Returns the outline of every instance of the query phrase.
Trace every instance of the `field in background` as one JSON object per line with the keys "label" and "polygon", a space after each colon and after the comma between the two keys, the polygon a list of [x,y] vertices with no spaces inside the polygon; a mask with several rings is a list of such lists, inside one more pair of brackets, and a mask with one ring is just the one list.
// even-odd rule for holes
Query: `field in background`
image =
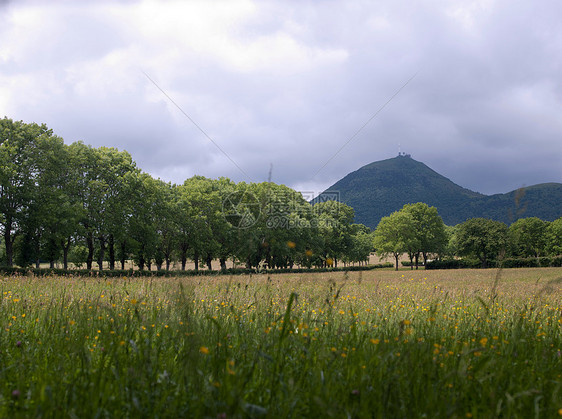
{"label": "field in background", "polygon": [[562,268],[538,269],[423,271],[381,271],[205,277],[165,279],[2,278],[0,313],[0,416],[69,416],[314,417],[554,417],[562,414]]}
{"label": "field in background", "polygon": [[[394,258],[392,257],[381,258],[374,253],[370,253],[368,264],[373,265],[389,262],[394,264],[395,262]],[[246,264],[240,263],[235,263],[231,260],[227,260],[227,268],[244,268]],[[132,260],[128,260],[125,264],[125,270],[134,270],[138,269]],[[177,261],[172,263],[170,269],[179,271],[181,268],[181,263]],[[218,259],[212,261],[212,266],[213,270],[220,270],[220,263]],[[192,261],[188,261],[186,265],[186,270],[194,270],[195,265]],[[39,268],[49,269],[49,263],[41,263]],[[203,270],[207,270],[207,266],[201,262],[199,265],[199,269]],[[405,255],[401,255],[398,261],[409,260]],[[55,268],[62,269],[63,266],[60,262],[55,264]],[[104,262],[104,269],[109,269],[109,262]],[[78,269],[74,264],[70,263],[69,266],[70,269]],[[95,270],[99,269],[97,263],[93,263],[93,269]],[[349,266],[358,266],[360,263],[353,263]],[[151,270],[156,270],[156,267],[153,263]],[[120,269],[120,263],[116,263],[116,267]],[[85,263],[82,267],[80,268],[85,268]]]}

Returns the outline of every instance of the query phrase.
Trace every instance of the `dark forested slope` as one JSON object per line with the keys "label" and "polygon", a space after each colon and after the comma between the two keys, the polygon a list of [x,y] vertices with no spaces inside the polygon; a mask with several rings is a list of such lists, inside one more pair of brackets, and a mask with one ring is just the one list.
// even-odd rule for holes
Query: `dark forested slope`
{"label": "dark forested slope", "polygon": [[[355,209],[355,222],[364,224],[372,228],[376,227],[380,219],[401,208],[406,203],[423,202],[431,206],[435,206],[446,224],[454,225],[473,217],[485,217],[510,223],[519,218],[535,216],[545,220],[554,220],[562,215],[562,184],[556,183],[540,184],[504,194],[498,194],[489,196],[471,191],[458,185],[407,155],[401,155],[397,157],[372,163],[349,174],[334,184],[325,192],[332,191],[339,193],[339,200]],[[314,202],[322,200],[322,193]]]}

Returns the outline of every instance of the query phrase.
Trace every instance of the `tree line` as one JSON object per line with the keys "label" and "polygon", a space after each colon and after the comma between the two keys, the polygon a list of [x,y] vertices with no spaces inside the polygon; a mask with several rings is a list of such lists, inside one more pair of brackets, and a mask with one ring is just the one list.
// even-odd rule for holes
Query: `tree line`
{"label": "tree line", "polygon": [[468,258],[478,261],[481,267],[485,268],[500,260],[508,258],[539,258],[543,256],[557,256],[562,254],[562,217],[552,222],[544,221],[536,217],[520,218],[509,226],[502,222],[484,218],[473,218],[454,226],[446,226],[435,208],[422,203],[406,204],[402,209],[382,218],[374,232],[374,245],[379,256],[394,256],[397,271],[399,259],[405,253],[409,258],[411,267],[417,267],[421,256],[426,267],[429,258]]}
{"label": "tree line", "polygon": [[398,269],[399,258],[406,253],[413,268],[434,259],[466,257],[479,261],[482,267],[505,257],[528,258],[562,254],[562,218],[548,223],[535,217],[520,219],[509,226],[501,222],[480,218],[471,219],[456,226],[445,226],[436,209],[423,203],[409,204],[381,220],[374,232],[364,225],[353,223],[354,210],[345,204],[330,200],[312,205],[299,193],[285,186],[272,183],[235,183],[227,178],[211,179],[195,176],[178,185],[156,179],[138,168],[128,152],[106,147],[96,148],[77,142],[67,145],[45,125],[16,121],[6,118],[0,119],[0,228],[3,239],[0,248],[0,264],[26,266],[47,261],[52,268],[59,260],[67,270],[70,262],[92,269],[96,263],[98,268],[123,269],[130,260],[140,269],[170,269],[175,262],[185,271],[188,260],[192,261],[197,271],[202,263],[210,270],[215,260],[224,271],[228,260],[253,268],[325,267],[351,263],[366,263],[372,250],[385,257],[392,256]]}
{"label": "tree line", "polygon": [[69,268],[69,261],[85,264],[87,269],[108,267],[124,269],[127,261],[132,260],[139,269],[169,269],[175,261],[185,270],[187,261],[193,261],[197,270],[202,263],[212,270],[212,262],[218,259],[221,269],[226,269],[226,261],[233,260],[251,268],[260,267],[275,268],[324,266],[367,261],[372,248],[372,237],[369,228],[353,223],[354,211],[348,205],[333,201],[311,205],[297,192],[285,186],[272,183],[235,183],[225,177],[215,180],[195,176],[178,185],[156,179],[138,168],[128,152],[106,147],[95,148],[78,141],[68,145],[45,125],[12,120],[5,117],[0,122],[0,227],[3,239],[0,254],[3,266],[27,266],[47,260],[52,268],[60,260],[65,270]]}

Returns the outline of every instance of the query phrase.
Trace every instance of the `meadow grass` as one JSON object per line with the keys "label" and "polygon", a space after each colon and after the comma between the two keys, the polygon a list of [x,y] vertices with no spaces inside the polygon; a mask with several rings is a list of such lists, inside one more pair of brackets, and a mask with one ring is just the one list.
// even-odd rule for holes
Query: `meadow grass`
{"label": "meadow grass", "polygon": [[301,417],[460,417],[562,417],[562,269],[556,268],[508,270],[390,271],[157,279],[109,279],[6,277],[0,279],[0,417]]}

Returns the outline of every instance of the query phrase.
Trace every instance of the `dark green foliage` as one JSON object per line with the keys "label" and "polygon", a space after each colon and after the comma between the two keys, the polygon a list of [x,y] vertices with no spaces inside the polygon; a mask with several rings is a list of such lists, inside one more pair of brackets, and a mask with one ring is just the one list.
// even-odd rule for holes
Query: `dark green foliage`
{"label": "dark green foliage", "polygon": [[523,218],[518,220],[510,226],[508,232],[511,250],[512,255],[516,257],[540,257],[546,253],[547,241],[547,236],[546,232],[548,223],[535,217]]}
{"label": "dark green foliage", "polygon": [[[498,267],[507,268],[521,268],[544,267],[562,267],[562,256],[558,256],[556,257],[524,258],[507,258],[498,263],[497,261],[489,261],[488,266],[494,269]],[[427,263],[427,269],[450,269],[473,268],[481,268],[481,262],[477,260],[463,259],[444,259],[442,260],[434,260]],[[404,266],[409,266],[409,262],[403,262]]]}
{"label": "dark green foliage", "polygon": [[[415,262],[406,261],[402,261],[400,262],[402,266],[407,267],[415,266]],[[419,267],[420,266],[424,266],[424,263],[422,262],[418,262]]]}
{"label": "dark green foliage", "polygon": [[374,233],[374,246],[378,255],[383,257],[392,256],[395,260],[395,270],[398,270],[398,260],[401,255],[407,252],[412,248],[417,248],[419,244],[414,234],[415,233],[414,222],[412,215],[404,211],[396,211],[387,217],[383,217],[379,223]]}
{"label": "dark green foliage", "polygon": [[419,266],[420,254],[425,264],[431,255],[442,255],[447,247],[448,236],[444,224],[435,207],[430,207],[422,202],[413,204],[407,204],[399,211],[393,212],[390,216],[382,218],[375,231],[373,243],[377,253],[381,256],[387,256],[392,255],[395,259],[395,269],[398,270],[398,260],[400,255],[406,253],[410,260],[408,266]]}
{"label": "dark green foliage", "polygon": [[550,223],[549,223],[546,229],[546,246],[547,252],[551,255],[562,255],[562,217]]}
{"label": "dark green foliage", "polygon": [[[476,268],[481,268],[481,262],[477,260],[461,259],[444,259],[442,260],[434,260],[427,263],[426,269],[453,269]],[[488,264],[492,267],[493,262]]]}
{"label": "dark green foliage", "polygon": [[[14,261],[14,244],[17,237],[21,234],[27,234],[29,239],[24,242],[35,248],[35,253],[39,253],[40,246],[39,242],[44,232],[44,226],[35,215],[42,208],[46,202],[42,196],[46,191],[41,188],[46,175],[45,164],[49,161],[48,150],[57,144],[61,144],[62,140],[53,137],[53,133],[45,125],[31,124],[26,124],[21,121],[14,121],[4,117],[0,122],[0,223],[6,254],[6,261],[8,265],[12,265]],[[33,239],[35,243],[28,243]],[[49,217],[47,213],[44,218]]]}
{"label": "dark green foliage", "polygon": [[467,256],[479,259],[483,268],[489,267],[492,260],[500,259],[504,258],[508,241],[507,235],[508,229],[506,225],[501,222],[483,218],[472,218],[457,226],[456,233],[457,252],[459,256]]}
{"label": "dark green foliage", "polygon": [[430,256],[440,255],[444,253],[448,239],[445,226],[435,207],[431,207],[423,203],[419,202],[414,204],[406,204],[402,210],[412,215],[414,223],[414,234],[415,242],[410,247],[409,256],[414,258],[416,269],[421,254],[425,263]]}
{"label": "dark green foliage", "polygon": [[509,268],[532,267],[558,267],[562,266],[562,256],[557,257],[548,257],[516,258],[509,258],[502,261],[502,267]]}

